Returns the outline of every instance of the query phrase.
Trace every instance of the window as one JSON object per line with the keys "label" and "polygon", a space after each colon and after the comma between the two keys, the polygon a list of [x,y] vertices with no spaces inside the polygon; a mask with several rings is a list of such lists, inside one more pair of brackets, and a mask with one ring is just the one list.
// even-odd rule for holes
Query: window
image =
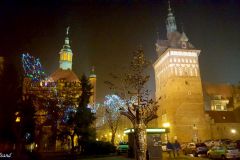
{"label": "window", "polygon": [[222,110],[222,108],[221,110],[222,106],[218,104],[218,105],[215,106],[215,110],[220,110],[218,111]]}
{"label": "window", "polygon": [[63,60],[67,60],[68,59],[67,54],[68,53],[64,53],[63,56]]}
{"label": "window", "polygon": [[68,55],[68,61],[73,61],[71,59],[71,55],[69,53]]}

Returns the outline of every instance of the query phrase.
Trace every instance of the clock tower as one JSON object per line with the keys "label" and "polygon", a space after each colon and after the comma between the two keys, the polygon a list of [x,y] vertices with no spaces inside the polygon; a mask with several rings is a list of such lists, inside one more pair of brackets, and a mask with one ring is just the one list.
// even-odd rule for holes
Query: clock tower
{"label": "clock tower", "polygon": [[166,22],[167,36],[167,40],[157,40],[156,45],[156,51],[159,57],[153,65],[155,74],[156,94],[156,99],[161,98],[159,102],[158,118],[157,122],[159,127],[164,127],[164,124],[169,124],[166,126],[170,129],[170,133],[164,138],[171,140],[177,139],[183,142],[204,140],[209,138],[208,130],[210,127],[204,112],[204,105],[202,87],[198,58],[201,51],[193,46],[184,32],[181,33],[177,31],[177,27],[174,16],[171,10],[170,4],[169,3],[168,16]]}

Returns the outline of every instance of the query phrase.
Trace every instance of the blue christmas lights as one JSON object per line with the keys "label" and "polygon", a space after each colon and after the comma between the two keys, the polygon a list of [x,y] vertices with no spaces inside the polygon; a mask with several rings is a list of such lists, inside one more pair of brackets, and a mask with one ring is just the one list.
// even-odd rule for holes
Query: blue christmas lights
{"label": "blue christmas lights", "polygon": [[40,62],[40,59],[38,58],[36,58],[27,53],[24,53],[21,55],[23,67],[25,73],[25,77],[26,76],[30,78],[34,81],[40,81],[45,79],[46,77],[45,73]]}

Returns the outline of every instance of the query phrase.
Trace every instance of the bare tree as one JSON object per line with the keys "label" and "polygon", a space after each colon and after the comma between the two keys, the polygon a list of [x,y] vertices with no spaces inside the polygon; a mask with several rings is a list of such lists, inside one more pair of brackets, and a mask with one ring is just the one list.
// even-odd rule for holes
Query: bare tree
{"label": "bare tree", "polygon": [[[117,87],[114,83],[106,82],[112,90],[113,89],[117,93],[124,99],[126,99],[126,107],[121,107],[121,114],[127,117],[132,123],[134,128],[135,148],[135,155],[137,160],[146,160],[147,142],[146,135],[147,135],[146,131],[146,127],[149,122],[157,117],[157,110],[158,106],[156,101],[150,99],[149,90],[145,88],[150,76],[146,74],[145,70],[146,70],[150,63],[146,59],[144,56],[144,53],[142,49],[137,49],[139,50],[135,51],[129,67],[128,72],[121,77],[115,75],[111,77],[115,79],[121,79],[120,86],[122,87]],[[135,101],[131,101],[133,96],[137,97]]]}
{"label": "bare tree", "polygon": [[115,136],[119,125],[120,117],[121,119],[120,108],[121,108],[125,106],[125,102],[118,96],[113,94],[114,95],[109,95],[105,96],[104,106],[106,114],[105,115],[107,122],[112,134],[111,137],[111,143],[114,144],[115,140]]}

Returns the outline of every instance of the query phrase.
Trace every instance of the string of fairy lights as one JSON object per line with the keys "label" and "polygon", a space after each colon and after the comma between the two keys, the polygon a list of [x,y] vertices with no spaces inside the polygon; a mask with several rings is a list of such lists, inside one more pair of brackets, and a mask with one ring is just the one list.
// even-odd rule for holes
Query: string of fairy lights
{"label": "string of fairy lights", "polygon": [[39,58],[35,58],[35,57],[27,53],[23,53],[21,56],[24,72],[26,77],[30,78],[34,81],[38,81],[38,82],[45,79],[46,77],[46,75],[44,71]]}

